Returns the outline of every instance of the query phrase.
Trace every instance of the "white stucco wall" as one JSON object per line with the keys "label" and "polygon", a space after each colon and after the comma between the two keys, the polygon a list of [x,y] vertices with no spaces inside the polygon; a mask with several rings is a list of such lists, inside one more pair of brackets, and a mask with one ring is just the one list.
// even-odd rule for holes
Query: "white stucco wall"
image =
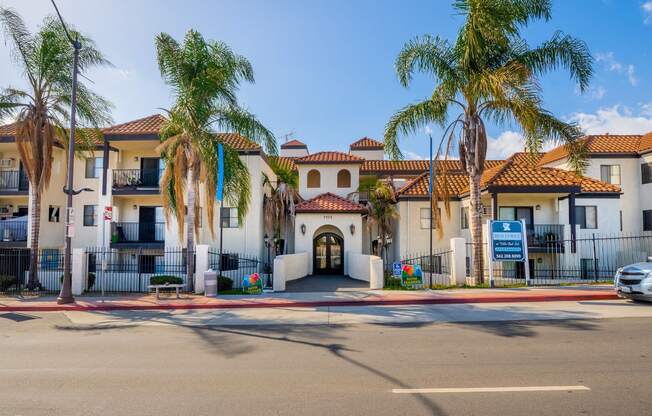
{"label": "white stucco wall", "polygon": [[384,150],[350,150],[349,154],[356,156],[361,157],[368,160],[383,160],[384,158]]}
{"label": "white stucco wall", "polygon": [[[348,266],[347,255],[350,253],[362,254],[362,219],[360,214],[346,213],[320,214],[322,213],[298,213],[296,216],[295,239],[295,252],[308,252],[309,262],[309,271],[312,275],[313,269],[313,244],[314,238],[324,230],[332,226],[338,230],[344,241],[344,251],[343,255],[344,267],[344,273],[348,275]],[[305,223],[306,229],[305,235],[301,233],[301,225]],[[352,236],[350,229],[351,224],[355,226],[355,231]]]}
{"label": "white stucco wall", "polygon": [[460,235],[460,201],[450,201],[450,217],[447,217],[444,204],[440,202],[439,205],[442,214],[443,232],[442,239],[438,238],[438,232],[436,229],[430,230],[427,228],[422,229],[420,225],[420,212],[421,208],[429,208],[430,204],[428,200],[408,200],[402,199],[398,204],[399,217],[397,231],[394,241],[398,243],[394,253],[399,257],[403,257],[407,255],[411,255],[427,253],[429,249],[430,231],[433,237],[433,250],[448,249],[450,245],[449,239]]}
{"label": "white stucco wall", "polygon": [[285,157],[303,157],[308,155],[309,153],[307,148],[281,148],[280,151],[280,156]]}
{"label": "white stucco wall", "polygon": [[274,260],[273,264],[274,289],[276,291],[281,291],[285,290],[286,282],[304,277],[310,274],[309,267],[308,253],[304,252],[277,256]]}
{"label": "white stucco wall", "polygon": [[378,282],[382,282],[383,265],[381,257],[376,256],[354,253],[349,252],[346,260],[349,264],[348,271],[348,276],[355,279],[373,283],[377,286]]}
{"label": "white stucco wall", "polygon": [[[351,193],[357,191],[359,184],[359,164],[300,164],[298,168],[299,178],[299,193],[305,199],[309,199],[326,192],[329,192],[346,198]],[[346,188],[337,188],[337,173],[343,169],[349,170],[351,177],[351,186]],[[321,176],[320,187],[316,188],[307,188],[307,175],[309,171],[314,169],[318,170]]]}

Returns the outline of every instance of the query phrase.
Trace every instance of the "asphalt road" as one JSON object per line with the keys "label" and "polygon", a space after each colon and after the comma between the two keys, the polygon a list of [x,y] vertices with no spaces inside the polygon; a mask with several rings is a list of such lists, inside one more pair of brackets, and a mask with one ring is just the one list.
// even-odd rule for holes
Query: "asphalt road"
{"label": "asphalt road", "polygon": [[[212,327],[173,325],[151,326],[136,325],[98,326],[75,324],[64,314],[0,314],[0,415],[432,415],[652,415],[652,318],[444,323],[334,325],[289,325]],[[420,393],[396,394],[393,389],[535,387],[583,386],[589,390]]]}

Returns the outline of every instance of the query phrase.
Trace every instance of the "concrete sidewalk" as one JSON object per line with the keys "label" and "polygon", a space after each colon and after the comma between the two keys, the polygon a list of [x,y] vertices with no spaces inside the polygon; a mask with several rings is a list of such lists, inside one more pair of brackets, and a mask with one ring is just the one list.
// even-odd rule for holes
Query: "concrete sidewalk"
{"label": "concrete sidewalk", "polygon": [[301,308],[353,306],[412,305],[482,303],[542,302],[561,301],[605,300],[618,299],[611,286],[573,286],[571,287],[536,288],[431,290],[417,291],[365,291],[343,292],[267,293],[260,295],[227,295],[214,298],[192,295],[185,295],[180,299],[176,299],[173,295],[159,299],[152,295],[112,296],[103,298],[86,296],[77,297],[76,303],[68,305],[57,305],[55,297],[18,298],[14,297],[0,298],[0,311],[32,312],[63,311],[155,310],[229,309],[244,308]]}

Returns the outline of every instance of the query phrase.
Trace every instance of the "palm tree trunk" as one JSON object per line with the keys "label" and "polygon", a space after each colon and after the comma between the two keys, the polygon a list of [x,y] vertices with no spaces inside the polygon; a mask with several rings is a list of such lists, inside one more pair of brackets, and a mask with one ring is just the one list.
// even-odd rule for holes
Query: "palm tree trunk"
{"label": "palm tree trunk", "polygon": [[193,290],[194,261],[195,241],[194,243],[195,229],[194,225],[195,219],[195,213],[194,211],[196,195],[195,194],[193,168],[189,166],[188,173],[188,192],[187,213],[186,236],[186,257],[187,279],[187,286],[189,291]]}
{"label": "palm tree trunk", "polygon": [[[29,290],[40,289],[42,288],[38,276],[38,261],[39,247],[40,225],[41,203],[41,194],[38,192],[33,192],[29,210],[30,212],[31,229],[30,244],[30,253],[29,280],[27,286]],[[36,188],[32,186],[32,191]]]}
{"label": "palm tree trunk", "polygon": [[480,194],[480,181],[481,175],[475,169],[473,174],[469,175],[470,199],[471,206],[469,211],[470,217],[470,222],[472,247],[472,255],[473,259],[472,266],[473,270],[472,275],[477,285],[484,283],[484,270],[483,266],[484,260],[484,253],[482,241],[482,210]]}

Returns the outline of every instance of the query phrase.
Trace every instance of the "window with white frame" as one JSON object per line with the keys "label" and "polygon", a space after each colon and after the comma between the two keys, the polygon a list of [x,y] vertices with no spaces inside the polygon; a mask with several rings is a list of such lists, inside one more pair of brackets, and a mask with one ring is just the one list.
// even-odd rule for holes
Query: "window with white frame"
{"label": "window with white frame", "polygon": [[601,179],[602,181],[607,183],[619,185],[621,184],[621,172],[620,165],[600,165]]}
{"label": "window with white frame", "polygon": [[[429,207],[427,208],[421,208],[420,211],[420,228],[422,229],[426,229],[430,228],[431,220],[430,221],[431,213],[431,208]],[[437,229],[436,222],[433,217],[432,224],[432,229]],[[438,210],[439,214],[441,214],[441,210],[439,207]]]}
{"label": "window with white frame", "polygon": [[223,228],[238,228],[239,224],[237,208],[229,207],[223,207],[220,211],[220,220]]}
{"label": "window with white frame", "polygon": [[576,206],[575,209],[576,224],[580,225],[581,229],[597,229],[597,206]]}
{"label": "window with white frame", "polygon": [[103,161],[104,163],[103,157],[92,157],[86,159],[85,172],[85,178],[100,178],[103,170]]}
{"label": "window with white frame", "polygon": [[461,207],[460,212],[460,228],[463,229],[469,229],[469,208],[467,207]]}

